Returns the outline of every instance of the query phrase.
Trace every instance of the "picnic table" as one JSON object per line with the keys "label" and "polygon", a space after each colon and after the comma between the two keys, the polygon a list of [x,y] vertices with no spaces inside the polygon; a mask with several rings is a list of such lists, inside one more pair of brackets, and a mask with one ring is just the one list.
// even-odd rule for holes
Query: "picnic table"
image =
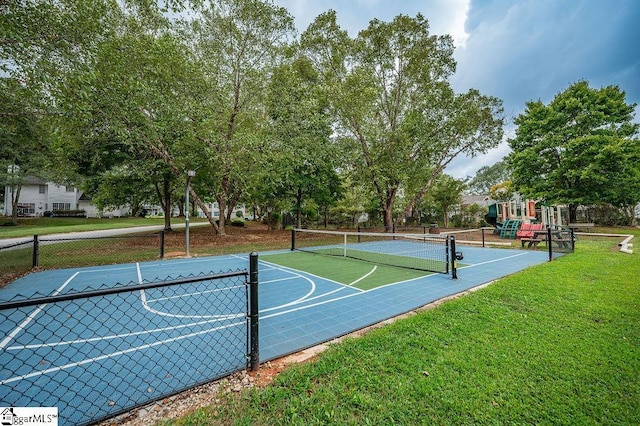
{"label": "picnic table", "polygon": [[[522,247],[525,247],[525,243],[527,243],[527,247],[530,248],[532,247],[537,248],[537,245],[542,242],[547,242],[549,231],[547,230],[541,230],[537,231],[533,231],[530,237],[525,238],[521,238]],[[562,230],[558,229],[559,230],[551,230],[551,241],[561,248],[570,248],[572,242],[571,237],[567,238],[564,237]]]}

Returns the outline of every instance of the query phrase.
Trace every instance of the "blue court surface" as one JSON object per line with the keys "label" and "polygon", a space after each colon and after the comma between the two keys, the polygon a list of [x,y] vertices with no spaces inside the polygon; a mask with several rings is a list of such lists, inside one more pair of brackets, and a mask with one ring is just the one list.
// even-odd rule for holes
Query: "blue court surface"
{"label": "blue court surface", "polygon": [[[265,362],[315,345],[412,310],[444,297],[458,293],[548,260],[548,254],[542,251],[507,250],[459,246],[464,255],[464,266],[458,269],[459,280],[452,280],[450,275],[434,274],[365,291],[296,270],[261,261],[259,265],[259,303],[260,361]],[[39,306],[23,319],[0,326],[0,406],[60,406],[61,424],[86,423],[91,420],[72,407],[81,406],[70,399],[91,398],[91,392],[46,389],[46,393],[55,396],[58,400],[38,400],[38,393],[11,394],[11,390],[29,386],[32,381],[48,375],[65,374],[71,379],[90,370],[109,369],[109,362],[117,357],[144,356],[145,349],[166,345],[168,353],[173,350],[170,345],[179,339],[188,339],[192,336],[181,335],[181,321],[218,326],[200,329],[198,337],[223,327],[244,326],[243,312],[227,312],[210,315],[188,311],[178,301],[192,296],[184,290],[173,297],[175,303],[154,307],[152,295],[137,291],[127,298],[126,317],[140,328],[130,346],[113,354],[102,344],[117,326],[107,329],[99,324],[82,324],[83,329],[92,331],[93,335],[63,341],[54,334],[39,337],[35,319],[48,309],[54,309],[53,304]],[[94,289],[102,285],[137,283],[197,274],[248,268],[248,255],[236,255],[159,261],[85,268],[46,271],[25,276],[0,290],[0,300],[7,301],[18,295],[50,295]],[[11,353],[11,360],[47,359],[47,350],[72,350],[80,340],[85,348],[88,342],[96,341],[93,346],[73,354],[72,361],[65,355],[63,363],[57,365],[55,359],[44,368],[28,363],[18,368],[5,368],[6,354]],[[109,400],[118,401],[118,392],[126,396],[132,391],[130,382],[123,382],[122,388],[116,386],[118,370],[96,375],[110,380]],[[97,307],[102,315],[87,317],[84,321],[102,321],[123,311],[123,306],[105,304]],[[194,365],[198,363],[199,354],[180,352],[176,365]],[[140,380],[140,394],[157,386]],[[160,328],[155,321],[163,320],[163,333],[152,332]],[[110,404],[104,404],[106,410],[98,415],[109,416]],[[90,387],[101,388],[102,383],[90,383]],[[59,327],[69,327],[62,318]]]}

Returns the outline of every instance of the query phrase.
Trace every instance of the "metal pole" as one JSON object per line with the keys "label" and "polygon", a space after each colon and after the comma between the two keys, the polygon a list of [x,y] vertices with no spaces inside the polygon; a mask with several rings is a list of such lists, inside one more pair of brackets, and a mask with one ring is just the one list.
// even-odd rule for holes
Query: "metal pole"
{"label": "metal pole", "polygon": [[186,191],[185,200],[185,214],[186,246],[186,256],[189,256],[189,195],[190,177],[187,177]]}
{"label": "metal pole", "polygon": [[552,238],[552,233],[551,226],[548,226],[547,229],[547,241],[548,249],[549,261],[552,261],[553,257]]}
{"label": "metal pole", "polygon": [[38,235],[33,235],[33,244],[32,263],[32,267],[34,268],[38,267],[39,257],[39,242]]}
{"label": "metal pole", "polygon": [[455,236],[451,235],[450,238],[450,246],[452,257],[451,255],[452,265],[451,271],[452,273],[452,279],[458,279],[457,272],[457,256],[456,249]]}
{"label": "metal pole", "polygon": [[250,367],[251,371],[257,371],[259,368],[259,319],[258,314],[259,310],[258,295],[258,254],[253,251],[250,255],[249,288],[250,286],[250,310],[249,314],[250,322]]}

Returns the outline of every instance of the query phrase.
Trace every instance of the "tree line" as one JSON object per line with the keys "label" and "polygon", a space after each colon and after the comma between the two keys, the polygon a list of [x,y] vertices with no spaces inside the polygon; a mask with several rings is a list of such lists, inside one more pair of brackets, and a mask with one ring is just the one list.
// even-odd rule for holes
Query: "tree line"
{"label": "tree line", "polygon": [[[400,15],[386,23],[375,19],[354,38],[338,25],[334,10],[319,15],[301,35],[296,32],[291,13],[267,0],[171,0],[157,3],[144,0],[10,0],[1,4],[0,158],[4,180],[19,185],[24,176],[35,175],[80,188],[101,208],[129,205],[134,211],[146,203],[159,204],[165,212],[165,226],[169,228],[172,205],[181,205],[188,170],[196,170],[189,195],[221,236],[233,210],[240,202],[261,212],[293,211],[299,225],[305,212],[327,216],[329,211],[377,211],[384,225],[390,227],[417,213],[440,187],[446,187],[445,167],[460,154],[472,157],[497,146],[502,139],[504,120],[501,100],[473,89],[456,94],[449,81],[456,69],[452,37],[431,35],[427,18]],[[531,103],[518,125],[520,130],[512,145],[514,153],[532,149],[522,139],[535,128],[525,125],[535,103]],[[550,191],[527,184],[522,171],[528,167],[514,154],[511,161],[515,183],[528,191]],[[639,130],[627,122],[627,131],[600,135],[608,141],[621,136],[625,142]],[[220,217],[214,217],[206,206],[218,202]],[[610,152],[609,158],[628,158],[626,153]]]}

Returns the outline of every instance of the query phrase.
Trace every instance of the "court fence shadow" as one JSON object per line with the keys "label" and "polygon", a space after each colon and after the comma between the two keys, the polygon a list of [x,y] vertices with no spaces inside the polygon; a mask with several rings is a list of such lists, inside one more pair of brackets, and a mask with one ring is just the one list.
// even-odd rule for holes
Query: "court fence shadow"
{"label": "court fence shadow", "polygon": [[11,301],[0,303],[0,406],[25,406],[58,407],[60,424],[86,425],[94,423],[245,369],[257,369],[259,364],[257,295],[258,291],[257,256],[254,252],[251,257],[249,270],[177,278],[132,285],[123,285],[35,298],[14,297]]}

